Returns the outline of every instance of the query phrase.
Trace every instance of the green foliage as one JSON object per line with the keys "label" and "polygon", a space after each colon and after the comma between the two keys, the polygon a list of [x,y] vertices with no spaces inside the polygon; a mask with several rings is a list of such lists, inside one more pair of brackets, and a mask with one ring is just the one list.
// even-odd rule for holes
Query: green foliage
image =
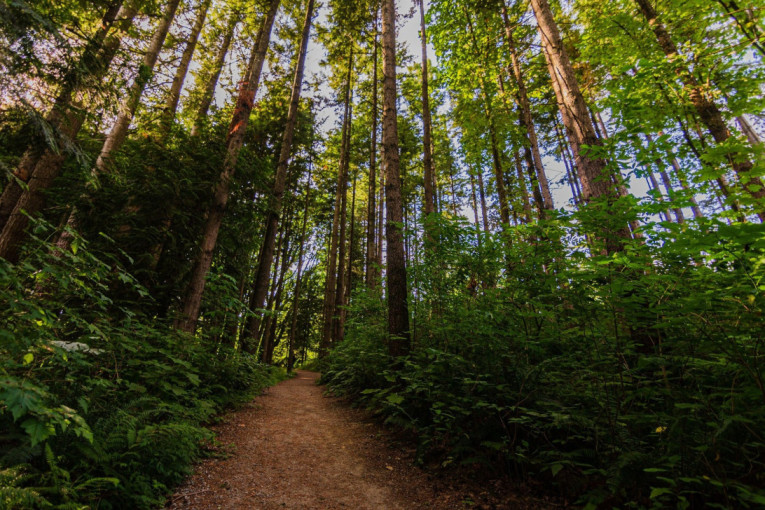
{"label": "green foliage", "polygon": [[333,352],[323,380],[335,391],[355,397],[393,424],[413,431],[419,439],[420,459],[442,463],[485,463],[502,466],[510,474],[544,480],[581,504],[639,508],[666,507],[759,508],[765,496],[763,472],[765,415],[762,319],[765,251],[763,226],[712,221],[649,232],[647,244],[635,244],[616,257],[590,256],[541,239],[561,239],[577,224],[565,217],[538,225],[510,229],[511,248],[499,238],[483,235],[480,250],[475,245],[474,227],[442,220],[437,253],[411,269],[417,297],[410,305],[415,311],[415,350],[404,359],[390,360],[384,345],[384,309],[379,300],[358,298],[352,306],[346,341]]}
{"label": "green foliage", "polygon": [[[180,482],[213,437],[205,427],[221,409],[249,400],[252,395],[281,376],[249,356],[205,339],[188,337],[171,330],[167,323],[146,315],[136,303],[151,299],[146,291],[122,265],[118,256],[93,251],[84,240],[76,236],[68,252],[52,252],[49,244],[38,241],[28,248],[24,261],[15,266],[0,261],[0,304],[6,312],[0,321],[0,427],[3,431],[0,453],[0,500],[4,508],[152,508],[161,504],[170,487]],[[42,236],[48,231],[42,223],[35,231]]]}

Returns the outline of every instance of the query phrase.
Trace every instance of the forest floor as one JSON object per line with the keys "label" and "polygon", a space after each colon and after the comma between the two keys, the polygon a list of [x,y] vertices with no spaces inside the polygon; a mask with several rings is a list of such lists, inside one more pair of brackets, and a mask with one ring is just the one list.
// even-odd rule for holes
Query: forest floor
{"label": "forest floor", "polygon": [[509,486],[508,481],[449,475],[416,467],[413,463],[415,449],[408,438],[398,438],[383,428],[364,412],[350,407],[344,400],[323,395],[325,390],[315,384],[319,374],[299,370],[296,376],[269,389],[244,409],[228,414],[215,430],[226,454],[205,460],[197,466],[193,475],[172,496],[167,507],[171,509],[247,509],[260,510],[281,509],[322,510],[445,509],[509,509],[554,508],[553,502],[534,498],[521,488]]}

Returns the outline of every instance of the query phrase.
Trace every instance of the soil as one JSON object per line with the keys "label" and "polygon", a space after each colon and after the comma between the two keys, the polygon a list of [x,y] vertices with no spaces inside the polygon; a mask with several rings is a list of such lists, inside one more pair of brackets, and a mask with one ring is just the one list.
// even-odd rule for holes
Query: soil
{"label": "soil", "polygon": [[466,480],[426,471],[414,465],[414,448],[409,440],[394,437],[364,412],[352,408],[343,400],[324,395],[324,389],[316,385],[319,374],[300,370],[296,376],[269,389],[248,406],[227,416],[215,430],[228,455],[203,460],[186,483],[177,490],[167,506],[171,509],[220,509],[383,510],[492,508],[502,509],[552,508],[551,502],[538,500],[499,481]]}

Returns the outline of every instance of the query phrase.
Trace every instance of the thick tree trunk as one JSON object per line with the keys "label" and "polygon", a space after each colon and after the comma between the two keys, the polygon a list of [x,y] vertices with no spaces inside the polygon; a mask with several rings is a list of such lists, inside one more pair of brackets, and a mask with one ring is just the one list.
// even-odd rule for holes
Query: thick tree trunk
{"label": "thick tree trunk", "polygon": [[196,111],[194,124],[190,135],[197,136],[207,118],[208,112],[214,98],[216,88],[221,73],[237,26],[240,20],[240,15],[234,12],[230,14],[226,28],[215,58],[211,67],[211,71],[206,82]]}
{"label": "thick tree trunk", "polygon": [[423,141],[424,198],[425,200],[424,211],[426,217],[435,212],[435,175],[433,159],[432,136],[432,125],[429,96],[427,46],[425,15],[423,0],[419,0],[420,18],[420,22],[421,30],[420,34],[422,58],[421,66],[422,78],[421,82],[422,94]]}
{"label": "thick tree trunk", "polygon": [[191,279],[183,298],[181,317],[176,321],[175,328],[191,333],[195,331],[207,274],[210,268],[215,247],[228,200],[230,181],[233,176],[244,139],[247,126],[260,79],[262,69],[267,53],[273,24],[280,4],[280,0],[272,0],[254,46],[245,78],[240,84],[240,91],[229,128],[226,144],[226,153],[220,177],[214,191],[213,203],[208,212],[203,232],[200,251],[191,274]]}
{"label": "thick tree trunk", "polygon": [[180,0],[169,0],[165,8],[156,30],[145,53],[137,74],[127,93],[127,98],[120,108],[120,112],[111,131],[105,141],[96,162],[96,170],[103,172],[112,154],[120,148],[126,137],[131,122],[139,105],[145,87],[153,75],[155,66],[176,13]]}
{"label": "thick tree trunk", "polygon": [[375,33],[373,43],[373,53],[372,102],[371,117],[372,115],[369,179],[369,187],[367,205],[367,228],[366,261],[365,282],[368,288],[373,289],[378,285],[376,242],[376,187],[377,153],[378,107],[378,38],[377,21],[378,11],[375,10]]}
{"label": "thick tree trunk", "polygon": [[[697,113],[701,121],[718,144],[723,144],[730,138],[731,134],[725,122],[719,109],[711,97],[706,94],[694,75],[683,62],[683,58],[679,53],[677,47],[664,26],[658,18],[658,14],[648,0],[636,0],[643,15],[656,36],[658,43],[670,62],[674,64],[675,73],[685,86],[690,101]],[[729,153],[727,157],[730,164],[747,193],[757,200],[754,210],[761,221],[765,221],[765,186],[759,177],[750,174],[753,167],[752,162],[746,159],[741,160],[741,154]]]}
{"label": "thick tree trunk", "polygon": [[338,168],[335,203],[327,263],[323,309],[323,325],[319,356],[323,357],[327,354],[332,344],[336,310],[336,289],[338,278],[337,274],[339,242],[339,234],[344,217],[342,209],[346,187],[347,177],[345,173],[345,160],[347,136],[350,129],[349,125],[351,110],[353,59],[353,46],[351,46],[348,59],[348,67],[345,86],[344,111],[341,139],[341,150]]}
{"label": "thick tree trunk", "polygon": [[212,0],[201,0],[198,9],[197,16],[189,34],[187,41],[165,102],[165,109],[162,114],[161,125],[162,133],[166,134],[175,118],[181,94],[191,61],[197,45],[198,39],[205,22],[210,5]]}
{"label": "thick tree trunk", "polygon": [[382,14],[383,28],[383,120],[382,124],[383,132],[382,142],[383,148],[383,158],[387,175],[386,184],[386,193],[387,287],[389,351],[392,356],[400,356],[407,353],[411,346],[409,320],[407,279],[402,230],[403,216],[397,121],[396,96],[396,17],[394,0],[383,0]]}
{"label": "thick tree trunk", "polygon": [[542,161],[538,139],[533,120],[524,77],[514,40],[512,27],[508,14],[507,8],[503,0],[502,9],[502,14],[505,27],[505,43],[510,53],[513,74],[518,91],[517,96],[519,111],[519,119],[521,126],[525,130],[530,153],[530,163],[536,174],[536,179],[540,188],[542,199],[542,206],[539,212],[543,214],[543,209],[554,209],[554,204]]}
{"label": "thick tree trunk", "polygon": [[[14,263],[18,258],[18,251],[25,238],[25,232],[30,215],[35,215],[43,209],[45,201],[44,192],[59,175],[66,156],[64,149],[69,144],[73,144],[85,120],[85,112],[78,99],[86,90],[98,86],[105,75],[120,46],[126,32],[132,24],[137,10],[132,0],[118,8],[119,3],[113,4],[104,15],[101,27],[87,45],[79,62],[69,73],[63,87],[46,119],[53,129],[57,131],[57,148],[33,149],[27,150],[14,174],[14,179],[5,187],[0,199],[0,256]],[[91,69],[90,73],[84,76],[80,74],[81,69]]]}
{"label": "thick tree trunk", "polygon": [[[575,74],[547,0],[530,0],[531,5],[537,20],[539,32],[557,100],[572,150],[582,188],[583,201],[587,203],[594,199],[604,199],[608,204],[619,198],[611,184],[612,180],[605,160],[584,154],[583,146],[598,146],[602,143],[597,137]],[[605,241],[605,249],[609,254],[623,250],[624,240],[631,236],[625,220],[624,226],[617,225],[618,221],[611,227],[599,228],[598,236]]]}
{"label": "thick tree trunk", "polygon": [[[286,187],[288,166],[290,159],[297,120],[308,44],[310,35],[314,6],[314,0],[308,0],[302,34],[301,44],[296,63],[289,107],[279,160],[276,171],[275,180],[266,220],[266,227],[254,289],[255,295],[256,309],[261,307],[266,295],[270,270],[274,254],[274,243],[282,210],[282,202]],[[256,314],[256,319],[260,320],[260,316]]]}

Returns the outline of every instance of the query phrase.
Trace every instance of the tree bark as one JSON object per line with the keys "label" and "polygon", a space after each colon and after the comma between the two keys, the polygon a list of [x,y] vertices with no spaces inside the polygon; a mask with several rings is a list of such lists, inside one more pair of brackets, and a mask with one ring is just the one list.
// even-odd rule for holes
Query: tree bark
{"label": "tree bark", "polygon": [[[266,221],[266,228],[254,287],[256,308],[261,308],[266,295],[269,276],[274,254],[274,242],[282,210],[282,202],[286,187],[288,166],[290,159],[297,120],[308,44],[310,35],[314,6],[314,0],[308,0],[302,34],[301,44],[296,63],[289,107],[273,189]],[[259,322],[260,316],[256,313],[255,319]]]}
{"label": "tree bark", "polygon": [[195,119],[191,134],[193,136],[197,136],[202,128],[207,118],[208,112],[214,98],[216,88],[221,73],[237,26],[240,20],[240,15],[236,12],[231,13],[216,56],[211,67],[211,71],[205,84],[204,89],[195,114]]}
{"label": "tree bark", "polygon": [[420,18],[420,24],[421,28],[420,35],[422,58],[421,66],[422,78],[421,82],[422,94],[423,143],[423,148],[424,194],[425,202],[424,212],[426,217],[435,212],[435,175],[433,159],[432,134],[432,123],[430,107],[429,94],[427,48],[427,42],[424,5],[423,0],[419,0]]}
{"label": "tree bark", "polygon": [[327,263],[323,309],[323,325],[319,356],[323,357],[327,354],[331,346],[333,333],[336,297],[339,233],[343,219],[341,212],[346,185],[344,158],[346,151],[346,145],[351,105],[351,84],[353,68],[353,45],[349,52],[344,105],[344,112],[341,139],[341,151],[337,179],[335,203]]}
{"label": "tree bark", "polygon": [[408,305],[407,279],[402,230],[403,216],[397,121],[396,96],[396,17],[394,0],[383,0],[382,16],[383,50],[383,135],[382,139],[384,163],[387,175],[386,184],[386,193],[387,287],[389,350],[390,354],[395,357],[405,355],[411,348]]}
{"label": "tree bark", "polygon": [[307,222],[310,202],[311,182],[312,167],[309,166],[301,230],[295,288],[293,298],[291,321],[288,339],[288,349],[287,370],[288,374],[292,371],[295,363],[295,338],[296,334],[300,295],[302,290],[302,277],[303,259],[305,251],[305,245],[307,229]]}
{"label": "tree bark", "polygon": [[261,76],[261,72],[267,53],[273,24],[280,4],[280,0],[272,0],[254,46],[245,78],[241,83],[238,97],[228,132],[226,143],[226,154],[219,180],[215,188],[213,203],[208,211],[201,242],[200,251],[191,274],[191,278],[183,298],[182,307],[182,314],[174,324],[177,329],[190,333],[194,332],[199,314],[206,277],[210,267],[220,228],[228,200],[230,181],[235,171],[239,153],[243,144],[246,130]]}
{"label": "tree bark", "polygon": [[169,130],[175,118],[181,94],[191,61],[197,45],[198,39],[205,22],[210,5],[212,0],[201,0],[199,5],[196,19],[192,27],[183,52],[181,56],[180,62],[173,79],[165,104],[165,109],[162,114],[161,125],[162,133],[166,134]]}
{"label": "tree bark", "polygon": [[120,108],[120,112],[111,131],[105,141],[96,162],[96,171],[103,172],[111,155],[121,147],[127,135],[128,130],[140,102],[141,97],[146,86],[153,76],[155,66],[176,13],[180,0],[169,0],[166,5],[161,19],[145,53],[137,74],[127,93],[127,98]]}
{"label": "tree bark", "polygon": [[[656,11],[647,0],[635,0],[641,12],[656,36],[659,45],[669,61],[674,64],[675,73],[684,85],[690,101],[701,121],[718,144],[723,144],[730,138],[731,134],[725,122],[719,109],[711,97],[706,94],[696,78],[684,63],[683,59],[669,33],[659,19]],[[728,153],[727,158],[731,166],[738,177],[744,190],[756,201],[755,212],[761,221],[765,221],[765,186],[759,177],[751,175],[753,164],[747,159],[742,159],[740,154]]]}
{"label": "tree bark", "polygon": [[505,27],[505,42],[510,54],[513,74],[518,91],[517,96],[517,101],[519,109],[519,119],[521,126],[525,131],[531,158],[530,162],[536,174],[536,179],[540,188],[542,199],[542,206],[539,211],[542,215],[544,210],[554,209],[554,204],[545,172],[539,148],[539,144],[531,112],[530,103],[525,83],[525,79],[518,55],[513,36],[513,32],[506,5],[503,0],[502,7],[502,14]]}
{"label": "tree bark", "polygon": [[[607,205],[619,198],[611,183],[611,176],[605,160],[584,154],[583,146],[600,146],[601,142],[597,137],[575,74],[547,0],[530,0],[531,5],[537,20],[539,33],[561,116],[569,139],[582,188],[583,202],[588,203],[594,199],[604,199]],[[604,240],[607,254],[623,250],[624,240],[630,239],[630,232],[625,220],[624,225],[598,226],[598,236]]]}
{"label": "tree bark", "polygon": [[375,33],[373,43],[373,51],[372,104],[371,146],[370,151],[369,186],[367,205],[367,236],[365,284],[371,289],[375,288],[378,283],[376,264],[377,260],[375,236],[376,232],[376,180],[377,152],[378,106],[378,36],[377,21],[378,11],[375,10]]}

